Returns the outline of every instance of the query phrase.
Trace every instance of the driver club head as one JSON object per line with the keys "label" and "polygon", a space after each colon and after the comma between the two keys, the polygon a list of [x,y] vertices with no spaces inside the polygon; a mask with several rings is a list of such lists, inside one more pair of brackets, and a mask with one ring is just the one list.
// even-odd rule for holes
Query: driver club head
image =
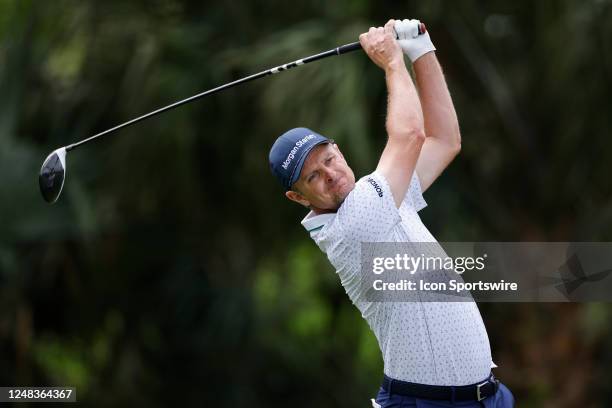
{"label": "driver club head", "polygon": [[42,196],[49,203],[54,203],[58,198],[61,193],[65,181],[66,165],[66,148],[62,147],[52,152],[45,160],[41,168],[39,176],[39,185]]}

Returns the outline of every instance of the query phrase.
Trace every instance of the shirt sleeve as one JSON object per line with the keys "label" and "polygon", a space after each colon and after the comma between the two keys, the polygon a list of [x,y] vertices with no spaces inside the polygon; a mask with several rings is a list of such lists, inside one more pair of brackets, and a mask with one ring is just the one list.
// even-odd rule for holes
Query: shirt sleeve
{"label": "shirt sleeve", "polygon": [[387,234],[401,219],[386,178],[376,171],[371,174],[360,179],[337,212],[338,220],[348,238],[361,242],[376,242],[384,239]]}
{"label": "shirt sleeve", "polygon": [[404,200],[409,207],[414,208],[417,212],[421,210],[427,206],[427,204],[423,197],[419,179],[416,170],[413,173],[413,174],[409,188],[404,198]]}

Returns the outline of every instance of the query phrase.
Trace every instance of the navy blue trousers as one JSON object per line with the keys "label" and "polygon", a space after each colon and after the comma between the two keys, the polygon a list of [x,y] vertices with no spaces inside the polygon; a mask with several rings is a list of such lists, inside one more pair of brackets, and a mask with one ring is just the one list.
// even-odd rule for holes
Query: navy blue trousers
{"label": "navy blue trousers", "polygon": [[514,397],[508,388],[500,382],[498,391],[493,395],[481,401],[457,401],[457,402],[422,399],[395,394],[391,395],[381,387],[373,405],[374,408],[427,408],[450,407],[475,408],[513,408],[515,403]]}

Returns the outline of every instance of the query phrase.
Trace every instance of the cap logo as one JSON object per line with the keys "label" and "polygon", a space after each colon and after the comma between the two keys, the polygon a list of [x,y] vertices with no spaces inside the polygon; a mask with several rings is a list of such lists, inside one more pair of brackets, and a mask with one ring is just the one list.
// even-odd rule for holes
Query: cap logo
{"label": "cap logo", "polygon": [[282,165],[283,169],[287,170],[291,162],[295,157],[296,154],[303,145],[307,142],[316,137],[312,134],[310,134],[297,141],[285,160]]}

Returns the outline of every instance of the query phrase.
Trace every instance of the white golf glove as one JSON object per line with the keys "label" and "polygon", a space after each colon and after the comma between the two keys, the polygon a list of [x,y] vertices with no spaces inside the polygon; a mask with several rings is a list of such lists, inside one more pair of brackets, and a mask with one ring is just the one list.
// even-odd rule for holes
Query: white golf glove
{"label": "white golf glove", "polygon": [[396,20],[394,27],[397,34],[399,44],[403,51],[410,59],[413,63],[423,55],[436,49],[431,40],[428,32],[419,35],[419,29],[420,21],[416,19],[406,19],[402,20]]}

